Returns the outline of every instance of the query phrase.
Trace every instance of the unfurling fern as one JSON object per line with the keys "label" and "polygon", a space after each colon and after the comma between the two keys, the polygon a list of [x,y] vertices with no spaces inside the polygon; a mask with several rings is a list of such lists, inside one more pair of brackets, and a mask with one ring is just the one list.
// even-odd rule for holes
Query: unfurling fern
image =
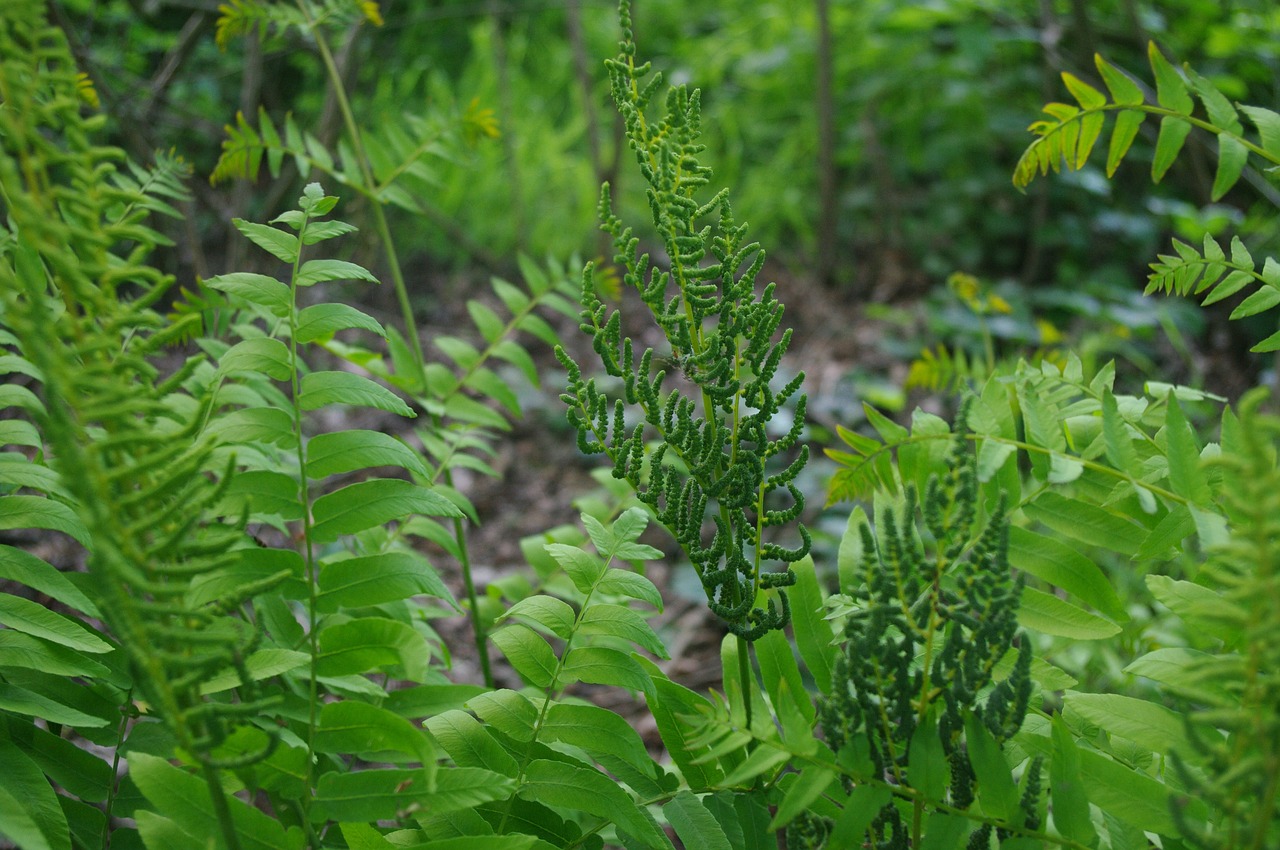
{"label": "unfurling fern", "polygon": [[[734,219],[724,190],[703,203],[695,197],[709,181],[710,169],[699,163],[700,95],[679,86],[668,93],[663,120],[653,124],[644,113],[662,84],[661,73],[644,83],[650,65],[636,66],[628,5],[621,3],[624,38],[621,55],[609,63],[613,95],[646,183],[653,221],[672,265],[664,272],[638,251],[639,241],[613,212],[607,185],[601,196],[602,228],[612,235],[627,286],[635,288],[665,336],[671,351],[635,353],[631,340],[621,338],[621,317],[598,299],[590,266],[582,279],[582,325],[609,376],[622,382],[620,397],[612,398],[561,349],[557,353],[570,375],[565,400],[583,452],[606,454],[614,464],[614,476],[629,481],[686,550],[705,588],[711,608],[733,633],[751,641],[789,622],[786,587],[795,581],[789,566],[809,552],[809,535],[802,524],[796,524],[799,545],[790,549],[768,538],[771,530],[795,524],[805,503],[795,481],[807,459],[807,448],[797,446],[804,422],[803,374],[780,382],[778,369],[791,337],[789,329],[775,339],[783,315],[772,284],[755,291],[765,254]],[[795,401],[794,425],[774,439],[768,431],[785,404]],[[768,468],[790,453],[794,458],[775,472]],[[769,561],[781,562],[782,571],[767,570]]]}

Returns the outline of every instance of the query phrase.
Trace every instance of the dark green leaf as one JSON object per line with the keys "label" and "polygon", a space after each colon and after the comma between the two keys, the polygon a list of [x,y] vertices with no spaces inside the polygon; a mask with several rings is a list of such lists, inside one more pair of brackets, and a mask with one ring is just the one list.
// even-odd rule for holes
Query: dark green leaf
{"label": "dark green leaf", "polygon": [[505,688],[475,696],[468,701],[466,707],[473,711],[480,717],[506,735],[519,742],[530,742],[533,738],[533,729],[538,716],[538,711],[528,698],[517,692]]}
{"label": "dark green leaf", "polygon": [[315,752],[359,755],[370,761],[387,762],[416,761],[425,765],[433,763],[435,758],[430,742],[424,734],[407,720],[385,709],[358,701],[347,700],[325,704],[321,709],[314,738]]}
{"label": "dark green leaf", "polygon": [[808,765],[803,769],[798,778],[787,790],[775,813],[769,829],[781,829],[791,822],[795,817],[809,809],[836,779],[837,775],[834,770],[816,765]]}
{"label": "dark green leaf", "polygon": [[559,703],[551,705],[541,728],[542,738],[577,746],[598,759],[601,755],[612,755],[618,757],[637,770],[651,777],[656,776],[656,766],[649,756],[643,740],[630,723],[611,711],[592,705]]}
{"label": "dark green leaf", "polygon": [[[830,646],[835,634],[830,622],[824,619],[826,611],[812,558],[807,556],[792,566],[797,578],[796,585],[789,591],[792,608],[792,625],[797,647],[820,692],[827,693],[831,687],[831,655]],[[842,540],[841,547],[842,557],[846,547]],[[855,522],[851,515],[850,526]],[[852,536],[846,531],[846,539]]]}
{"label": "dark green leaf", "polygon": [[25,495],[7,495],[0,498],[0,531],[19,529],[45,529],[58,531],[68,534],[87,548],[92,548],[88,532],[75,512],[65,504],[41,497]]}
{"label": "dark green leaf", "polygon": [[931,801],[942,801],[949,778],[947,759],[938,734],[937,723],[934,713],[930,713],[925,720],[917,725],[912,735],[908,752],[908,782]]}
{"label": "dark green leaf", "polygon": [[642,809],[613,781],[598,771],[550,760],[536,759],[526,767],[525,779],[518,791],[520,797],[557,807],[584,812],[611,821],[642,842],[647,847],[669,850],[673,846],[649,815]]}
{"label": "dark green leaf", "polygon": [[79,622],[55,612],[36,602],[6,593],[0,593],[0,624],[27,634],[34,635],[65,647],[88,653],[105,653],[112,651],[112,646]]}
{"label": "dark green leaf", "polygon": [[[199,837],[213,837],[220,848],[222,830],[204,780],[169,764],[165,759],[133,750],[129,757],[130,776],[159,814],[170,819],[185,832]],[[244,850],[299,850],[305,841],[301,831],[295,828],[286,833],[280,822],[234,797],[228,796],[233,822]]]}
{"label": "dark green leaf", "polygon": [[58,798],[38,765],[10,741],[0,741],[0,763],[5,766],[0,772],[0,834],[17,841],[24,850],[71,850],[70,835],[67,820],[58,803]]}
{"label": "dark green leaf", "polygon": [[316,662],[317,676],[340,676],[363,673],[398,663],[404,667],[407,676],[417,682],[426,679],[429,654],[423,637],[409,625],[390,619],[375,617],[363,617],[323,627],[319,635],[319,655]]}
{"label": "dark green leaf", "polygon": [[1052,745],[1053,755],[1050,761],[1050,792],[1054,823],[1059,833],[1068,838],[1090,847],[1096,846],[1097,835],[1092,824],[1088,803],[1080,772],[1080,755],[1074,740],[1060,715],[1054,715],[1052,723]]}
{"label": "dark green leaf", "polygon": [[429,718],[425,724],[426,728],[454,762],[461,767],[479,767],[507,776],[516,776],[519,772],[519,766],[517,762],[487,729],[468,713],[458,710],[451,710]]}
{"label": "dark green leaf", "polygon": [[68,607],[92,617],[102,617],[97,606],[72,581],[55,567],[28,552],[5,545],[0,545],[0,579],[17,582],[59,601]]}
{"label": "dark green leaf", "polygon": [[972,713],[965,714],[966,751],[978,782],[978,792],[984,813],[1012,823],[1019,810],[1019,791],[1013,780],[1012,773],[999,745],[984,724]]}

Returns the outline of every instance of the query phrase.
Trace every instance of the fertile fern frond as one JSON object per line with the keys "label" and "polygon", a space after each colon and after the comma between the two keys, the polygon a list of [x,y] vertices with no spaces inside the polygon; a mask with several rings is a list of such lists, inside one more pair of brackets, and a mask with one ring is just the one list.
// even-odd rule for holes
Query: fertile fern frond
{"label": "fertile fern frond", "polygon": [[[981,519],[976,455],[966,440],[963,410],[940,476],[930,477],[922,500],[907,486],[900,508],[885,510],[874,534],[866,523],[849,533],[860,534],[861,557],[850,585],[843,647],[835,663],[830,691],[821,698],[818,720],[833,751],[854,753],[866,772],[861,781],[883,780],[918,793],[929,803],[968,809],[982,786],[984,811],[999,816],[1006,831],[1034,828],[1035,805],[1024,806],[999,789],[1013,789],[1007,763],[989,756],[1021,728],[1031,697],[1031,652],[1026,638],[1019,638],[1017,616],[1023,579],[1013,579],[1009,561],[1009,521],[1002,504],[990,515]],[[898,807],[888,803],[868,827],[878,842],[907,831]],[[1016,646],[1012,673],[996,682],[996,665]]]}
{"label": "fertile fern frond", "polygon": [[[661,120],[652,122],[645,113],[663,78],[636,63],[628,5],[620,4],[624,38],[619,56],[608,63],[613,95],[646,185],[653,218],[671,267],[661,271],[637,250],[639,240],[613,211],[608,186],[603,187],[600,205],[602,228],[613,236],[617,262],[625,267],[624,285],[635,288],[668,341],[670,358],[648,348],[637,357],[630,339],[622,339],[620,317],[598,299],[590,265],[583,276],[581,322],[607,374],[624,382],[621,397],[611,399],[562,349],[557,352],[570,377],[564,400],[583,451],[606,454],[614,464],[614,475],[631,483],[689,555],[707,592],[710,607],[734,633],[751,641],[789,622],[786,587],[795,581],[788,566],[807,554],[810,540],[804,525],[796,522],[805,502],[795,482],[807,459],[807,447],[797,446],[804,421],[803,374],[785,381],[777,377],[791,331],[778,332],[783,310],[771,284],[755,290],[765,254],[733,216],[725,190],[702,202],[696,197],[710,180],[710,169],[699,162],[700,94],[678,86],[669,91]],[[795,402],[794,424],[784,435],[771,439],[768,428],[787,402]],[[794,524],[800,545],[790,549],[766,539],[767,530]],[[770,460],[788,455],[795,459],[772,473]],[[773,590],[764,609],[756,605],[761,590]],[[781,572],[765,570],[768,560],[783,564]],[[650,453],[648,443],[655,433],[660,442]]]}

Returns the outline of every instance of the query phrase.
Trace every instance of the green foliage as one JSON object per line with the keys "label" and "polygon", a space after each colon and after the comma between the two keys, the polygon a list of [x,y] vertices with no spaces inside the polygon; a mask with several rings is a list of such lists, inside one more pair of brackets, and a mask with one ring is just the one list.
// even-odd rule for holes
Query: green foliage
{"label": "green foliage", "polygon": [[[540,370],[521,334],[555,345],[543,308],[573,316],[560,269],[520,260],[523,286],[498,279],[466,304],[471,327],[436,336],[437,363],[423,357],[409,308],[403,334],[353,305],[323,299],[328,283],[377,284],[376,275],[328,250],[355,227],[329,217],[338,202],[314,183],[270,224],[234,218],[235,230],[264,252],[260,266],[200,280],[186,302],[161,309],[173,281],[151,264],[162,237],[148,216],[178,216],[186,167],[172,155],[146,170],[94,141],[103,121],[62,37],[36,0],[17,0],[0,11],[0,370],[0,530],[12,535],[0,549],[0,834],[24,847],[426,848],[675,847],[752,850],[786,841],[788,847],[972,848],[1272,847],[1277,841],[1275,500],[1279,422],[1250,394],[1211,436],[1200,418],[1222,399],[1151,380],[1141,395],[1117,391],[1116,370],[1072,353],[1034,364],[998,362],[990,328],[1003,303],[967,276],[952,281],[987,343],[955,425],[917,410],[908,429],[867,407],[871,436],[844,429],[830,499],[858,498],[832,563],[814,563],[803,524],[801,378],[778,377],[789,339],[772,286],[754,288],[764,258],[720,194],[701,202],[700,96],[675,88],[659,121],[645,112],[662,82],[636,63],[626,4],[622,55],[608,67],[670,270],[659,271],[603,193],[602,214],[627,277],[671,350],[636,352],[586,272],[579,314],[608,377],[590,380],[568,356],[570,416],[582,448],[611,456],[616,478],[581,500],[582,522],[524,540],[531,573],[502,576],[478,593],[470,576],[464,523],[478,512],[449,476],[461,467],[489,475],[494,440],[521,408],[511,371],[535,383]],[[1125,116],[1117,163],[1143,113],[1220,132],[1220,184],[1234,181],[1235,108],[1153,55],[1159,105],[1139,105],[1132,82],[1100,63],[1111,98],[1069,77],[1080,106],[1051,110],[1033,166],[1082,165],[1110,110]],[[237,169],[319,168],[368,196],[403,304],[405,291],[382,208],[403,173],[425,181],[419,145],[391,127],[361,134],[347,103],[348,140],[331,153],[293,125],[240,124],[228,161]],[[696,694],[661,671],[669,650],[651,618],[665,603],[643,566],[662,554],[640,538],[654,516],[676,533],[731,633],[721,642],[722,693]],[[1151,287],[1226,297],[1256,282],[1239,315],[1269,309],[1273,265],[1214,238],[1158,263]],[[461,610],[420,544],[437,544],[459,561],[482,664],[491,637],[521,688],[451,682],[444,673],[451,649],[432,622]],[[379,19],[370,2],[236,3],[224,6],[221,36],[301,30],[331,63],[325,27]],[[628,721],[591,701],[603,688],[642,694],[667,752],[658,760]],[[1166,170],[1181,139],[1163,129],[1156,158]],[[1239,107],[1260,130],[1265,155],[1273,117]],[[777,542],[795,522],[798,548]]]}
{"label": "green foliage", "polygon": [[[1272,171],[1280,162],[1280,114],[1262,107],[1234,104],[1210,82],[1187,66],[1180,73],[1152,43],[1148,56],[1156,82],[1156,103],[1149,103],[1143,89],[1122,71],[1098,56],[1095,61],[1110,96],[1067,73],[1063,78],[1080,107],[1055,102],[1044,107],[1051,119],[1032,123],[1030,130],[1039,137],[1024,152],[1013,177],[1016,186],[1025,187],[1036,175],[1058,170],[1062,164],[1075,171],[1084,167],[1104,127],[1108,112],[1116,112],[1105,171],[1110,178],[1128,153],[1146,117],[1161,117],[1152,168],[1152,179],[1159,183],[1177,158],[1193,127],[1211,133],[1217,137],[1217,166],[1211,197],[1217,201],[1240,180],[1251,155],[1262,159]],[[1152,265],[1147,292],[1162,291],[1176,295],[1203,294],[1205,306],[1229,297],[1252,285],[1259,287],[1232,310],[1231,319],[1256,315],[1280,304],[1280,267],[1268,257],[1260,273],[1252,256],[1240,237],[1232,238],[1229,251],[1206,233],[1202,252],[1175,238],[1173,255],[1162,255]],[[1253,347],[1256,352],[1280,349],[1280,335],[1274,334]],[[1256,137],[1250,138],[1245,128],[1246,121],[1256,129]],[[1195,114],[1196,100],[1203,106],[1204,119]]]}
{"label": "green foliage", "polygon": [[[624,39],[620,56],[609,63],[614,96],[646,184],[653,219],[672,267],[661,271],[638,249],[639,241],[613,212],[607,185],[600,198],[603,229],[613,235],[617,261],[625,267],[624,285],[636,289],[670,346],[669,366],[648,347],[636,362],[632,341],[621,337],[621,314],[598,300],[590,266],[583,275],[581,327],[590,337],[607,375],[624,383],[623,397],[612,399],[560,348],[556,352],[568,371],[567,412],[584,453],[605,453],[614,464],[614,476],[629,481],[686,550],[707,593],[710,607],[733,632],[750,641],[786,625],[789,617],[785,588],[795,580],[790,570],[766,572],[764,562],[794,563],[808,552],[810,541],[803,524],[796,524],[801,544],[792,550],[765,538],[768,529],[794,523],[804,508],[804,497],[794,482],[807,460],[807,447],[801,446],[789,466],[770,474],[766,465],[796,447],[804,422],[803,374],[777,386],[778,367],[790,341],[789,329],[773,341],[783,313],[771,283],[758,296],[754,287],[765,257],[758,244],[746,242],[746,226],[735,223],[725,191],[700,204],[694,197],[709,181],[709,168],[699,164],[700,96],[680,86],[669,91],[663,120],[651,123],[644,112],[661,86],[662,76],[635,64],[628,5],[622,4]],[[784,404],[796,399],[794,425],[780,438],[770,439],[768,429]],[[709,546],[703,542],[708,509],[715,532]],[[766,590],[778,590],[765,609],[758,606],[758,595]],[[774,491],[785,491],[787,503],[776,505]],[[656,433],[659,443],[650,451],[648,433]],[[627,422],[628,407],[643,420]],[[716,215],[715,227],[699,221]]]}
{"label": "green foliage", "polygon": [[[1156,651],[1134,663],[1196,706],[1186,730],[1192,753],[1175,753],[1175,766],[1191,798],[1204,800],[1223,814],[1211,833],[1192,823],[1181,823],[1195,846],[1210,848],[1262,848],[1280,840],[1280,823],[1275,816],[1280,804],[1280,720],[1274,711],[1280,688],[1276,673],[1280,644],[1268,624],[1275,623],[1279,598],[1275,545],[1276,489],[1280,479],[1275,450],[1280,421],[1259,410],[1266,394],[1259,389],[1242,400],[1237,417],[1223,418],[1223,454],[1210,467],[1221,471],[1223,487],[1220,499],[1233,532],[1207,550],[1207,559],[1194,584],[1180,582],[1163,584],[1158,594],[1193,628],[1221,639],[1221,649],[1214,653]],[[1210,778],[1194,768],[1203,759]]]}

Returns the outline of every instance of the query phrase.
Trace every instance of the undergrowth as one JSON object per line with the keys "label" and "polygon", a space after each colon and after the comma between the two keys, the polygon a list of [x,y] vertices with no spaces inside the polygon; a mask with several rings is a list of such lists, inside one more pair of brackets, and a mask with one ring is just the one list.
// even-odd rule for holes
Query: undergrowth
{"label": "undergrowth", "polygon": [[[39,0],[13,0],[0,11],[0,363],[10,378],[0,389],[0,529],[11,535],[0,548],[0,833],[23,848],[648,848],[919,848],[1269,848],[1280,842],[1275,559],[1276,423],[1258,390],[1233,408],[1202,392],[1149,379],[1141,395],[1116,392],[1116,365],[1089,366],[1075,353],[958,371],[955,422],[917,410],[907,427],[868,407],[869,434],[841,428],[829,504],[856,499],[833,563],[815,563],[804,521],[804,376],[787,374],[782,304],[724,191],[698,201],[712,174],[698,159],[699,95],[637,64],[628,3],[621,4],[623,44],[608,68],[662,247],[646,254],[603,192],[600,211],[628,285],[659,328],[665,349],[637,351],[589,266],[573,307],[560,270],[522,261],[523,282],[492,281],[492,298],[466,305],[475,332],[439,336],[423,349],[383,205],[419,212],[402,180],[429,178],[430,134],[368,133],[345,102],[337,156],[287,120],[235,121],[215,177],[251,177],[286,157],[365,198],[402,311],[398,329],[325,294],[331,282],[379,285],[372,271],[335,255],[354,226],[332,217],[340,202],[316,181],[271,222],[233,221],[263,256],[258,271],[227,271],[174,296],[173,280],[148,263],[164,241],[150,217],[178,216],[188,170],[174,155],[141,167],[94,140],[104,120]],[[486,459],[520,407],[510,371],[540,380],[528,336],[555,348],[569,376],[564,398],[580,449],[609,458],[616,485],[585,501],[580,524],[526,540],[527,575],[479,589],[471,575],[467,533],[481,517],[451,476],[456,469],[493,473]],[[1280,114],[1230,103],[1205,80],[1151,52],[1157,99],[1100,58],[1103,91],[1068,75],[1078,106],[1051,103],[1015,176],[1019,185],[1052,168],[1082,168],[1112,113],[1108,173],[1120,165],[1146,116],[1159,116],[1155,177],[1164,175],[1193,127],[1218,137],[1217,195],[1232,188],[1251,158],[1280,163]],[[655,519],[680,543],[723,630],[721,689],[699,694],[670,677],[664,636],[650,621],[666,602],[644,566],[663,554],[640,537]],[[1279,304],[1274,261],[1208,238],[1154,263],[1149,288],[1221,299],[1252,287],[1233,315],[1255,315]],[[373,2],[236,2],[223,7],[219,41],[254,31],[299,31],[330,66],[330,25],[381,19]],[[1147,684],[1100,693],[1079,684],[1063,658],[1076,648],[1124,654],[1124,673]],[[455,681],[438,619],[466,615],[482,668],[477,682]],[[663,750],[592,697],[611,690],[643,697]],[[571,359],[540,310],[577,316],[602,369]],[[1140,606],[1162,606],[1159,643],[1132,621],[1131,574],[1143,573]],[[513,687],[497,688],[489,646],[503,657]]]}

